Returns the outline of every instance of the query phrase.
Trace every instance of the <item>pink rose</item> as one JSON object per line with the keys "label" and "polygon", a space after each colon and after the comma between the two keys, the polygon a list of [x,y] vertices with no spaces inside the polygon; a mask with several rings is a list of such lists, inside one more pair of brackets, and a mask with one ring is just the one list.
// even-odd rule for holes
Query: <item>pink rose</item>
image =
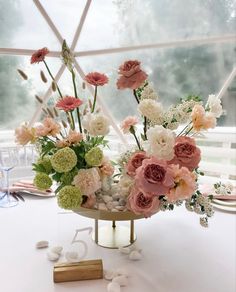
{"label": "pink rose", "polygon": [[92,209],[94,206],[96,202],[96,198],[95,194],[91,194],[87,196],[83,196],[83,202],[81,206],[85,208],[87,208]]}
{"label": "pink rose", "polygon": [[135,186],[134,186],[128,198],[127,205],[128,209],[130,210],[136,214],[142,214],[146,217],[150,217],[150,216],[158,211],[160,203],[160,201],[157,196],[149,195],[151,194],[146,194],[140,190]]}
{"label": "pink rose", "polygon": [[117,82],[117,88],[119,89],[123,89],[127,88],[132,89],[136,89],[142,85],[147,78],[148,75],[143,71],[141,70],[139,61],[135,60],[134,61],[130,60],[131,61],[126,61],[124,64],[119,67],[119,69],[118,73],[121,75]]}
{"label": "pink rose", "polygon": [[182,200],[190,198],[192,196],[196,189],[196,175],[188,170],[188,168],[184,167],[179,168],[179,165],[171,165],[173,171],[175,186],[170,191],[167,195],[168,201],[170,202],[174,202],[178,200]]}
{"label": "pink rose", "polygon": [[159,160],[154,157],[149,158],[151,159],[144,159],[141,166],[136,170],[135,182],[138,188],[144,192],[147,193],[151,193],[157,195],[163,195],[169,192],[170,188],[174,187],[174,182],[172,170],[170,166],[163,160]]}
{"label": "pink rose", "polygon": [[134,177],[136,173],[136,169],[140,167],[142,165],[142,161],[147,158],[146,153],[147,152],[141,151],[139,152],[137,152],[132,155],[129,160],[125,167],[128,175]]}
{"label": "pink rose", "polygon": [[173,159],[168,162],[170,164],[179,164],[181,168],[182,166],[186,167],[191,171],[197,167],[201,159],[201,153],[200,149],[196,146],[195,140],[193,138],[181,136],[182,137],[177,137],[175,140],[174,153],[175,155]]}

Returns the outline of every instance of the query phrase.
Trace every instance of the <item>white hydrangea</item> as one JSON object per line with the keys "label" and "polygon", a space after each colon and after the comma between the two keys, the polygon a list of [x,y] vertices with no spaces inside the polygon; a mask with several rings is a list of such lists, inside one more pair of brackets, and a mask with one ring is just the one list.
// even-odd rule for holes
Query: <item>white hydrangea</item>
{"label": "white hydrangea", "polygon": [[153,88],[149,83],[147,86],[145,86],[141,94],[141,100],[148,99],[156,100],[158,99],[158,95],[157,94]]}
{"label": "white hydrangea", "polygon": [[123,175],[122,175],[117,185],[117,187],[119,191],[120,194],[125,197],[128,197],[134,184],[134,180],[129,176],[125,174]]}
{"label": "white hydrangea", "polygon": [[175,138],[174,134],[171,130],[167,129],[166,129],[162,126],[156,125],[155,127],[151,128],[147,131],[147,139],[149,143],[148,153],[155,156],[159,159],[170,160],[174,157],[174,148]]}
{"label": "white hydrangea", "polygon": [[105,116],[101,114],[89,114],[91,115],[87,115],[86,119],[83,122],[84,128],[88,131],[90,135],[95,136],[104,136],[108,134],[109,132],[109,119]]}
{"label": "white hydrangea", "polygon": [[218,118],[222,115],[223,111],[222,104],[221,105],[221,100],[214,95],[209,95],[207,103],[207,107],[209,107],[211,113],[217,118]]}
{"label": "white hydrangea", "polygon": [[155,100],[149,99],[143,99],[145,100],[141,100],[138,106],[138,111],[144,116],[151,121],[154,122],[162,117],[163,113],[163,108],[161,104],[156,102]]}

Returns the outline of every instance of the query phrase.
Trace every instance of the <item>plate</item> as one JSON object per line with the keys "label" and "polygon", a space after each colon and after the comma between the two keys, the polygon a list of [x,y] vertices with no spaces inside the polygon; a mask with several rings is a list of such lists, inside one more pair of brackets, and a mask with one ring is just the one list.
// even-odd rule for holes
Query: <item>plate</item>
{"label": "plate", "polygon": [[229,212],[231,212],[236,213],[236,206],[228,206],[222,205],[212,202],[212,204],[214,207],[214,208],[222,210]]}
{"label": "plate", "polygon": [[227,200],[213,199],[212,202],[218,204],[226,206],[236,206],[236,200],[230,201]]}
{"label": "plate", "polygon": [[48,198],[55,197],[55,193],[53,192],[47,194],[35,193],[27,191],[19,191],[21,192],[16,192],[19,193],[21,195],[30,195],[40,197]]}

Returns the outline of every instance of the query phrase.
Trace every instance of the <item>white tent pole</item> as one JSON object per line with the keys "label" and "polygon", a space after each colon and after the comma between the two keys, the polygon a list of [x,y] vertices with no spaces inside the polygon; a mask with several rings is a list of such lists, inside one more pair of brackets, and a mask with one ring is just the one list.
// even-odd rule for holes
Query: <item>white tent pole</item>
{"label": "white tent pole", "polygon": [[107,49],[95,50],[91,50],[76,52],[74,53],[75,57],[91,56],[95,55],[99,55],[117,53],[129,51],[148,49],[159,48],[171,48],[182,47],[191,46],[212,44],[236,41],[236,35],[229,35],[225,36],[221,36],[205,38],[192,39],[188,40],[179,40],[170,42],[166,42],[153,44],[147,44],[143,45],[131,46],[115,48]]}
{"label": "white tent pole", "polygon": [[[1,54],[6,55],[15,55],[30,56],[34,53],[35,53],[36,50],[28,49],[21,49],[5,48],[0,48],[0,56]],[[60,52],[58,51],[50,51],[50,54],[49,52],[48,56],[53,57],[60,57]]]}
{"label": "white tent pole", "polygon": [[235,77],[236,75],[236,67],[234,67],[232,71],[228,77],[225,81],[222,87],[217,95],[217,98],[221,98],[225,93],[228,88]]}
{"label": "white tent pole", "polygon": [[62,36],[61,35],[56,27],[47,13],[41,4],[39,0],[33,0],[34,3],[42,15],[45,19],[48,24],[54,33],[61,44],[62,44],[63,40]]}
{"label": "white tent pole", "polygon": [[[98,95],[97,97],[97,101],[98,103],[101,107],[104,114],[109,118],[111,125],[114,129],[117,134],[120,138],[123,143],[127,145],[127,142],[124,136],[119,128],[113,119],[113,118],[109,111],[105,105],[99,97]],[[77,71],[81,78],[84,79],[85,75],[85,74],[80,66],[77,61],[76,59],[74,63]],[[89,84],[86,84],[87,87],[91,94],[94,95],[94,91],[93,87]]]}
{"label": "white tent pole", "polygon": [[86,19],[89,8],[92,1],[93,0],[87,0],[86,4],[83,11],[82,15],[80,19],[79,25],[78,26],[73,40],[70,48],[71,51],[74,51],[75,48],[81,33],[85,20]]}
{"label": "white tent pole", "polygon": [[[29,123],[29,126],[31,126],[37,121],[39,117],[43,107],[46,103],[48,99],[52,93],[52,89],[51,86],[50,86],[44,95],[42,99],[43,99],[43,104],[39,104],[39,105],[34,114],[32,118]],[[57,83],[60,78],[66,67],[63,63],[60,68],[54,79],[55,79],[55,83],[56,81]]]}

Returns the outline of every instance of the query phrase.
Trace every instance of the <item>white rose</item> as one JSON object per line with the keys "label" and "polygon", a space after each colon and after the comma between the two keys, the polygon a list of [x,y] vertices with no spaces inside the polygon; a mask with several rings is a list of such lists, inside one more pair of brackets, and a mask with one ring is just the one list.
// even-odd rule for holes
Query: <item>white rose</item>
{"label": "white rose", "polygon": [[125,174],[123,175],[122,175],[117,185],[117,187],[121,195],[126,197],[129,196],[129,195],[134,184],[134,180],[129,176]]}
{"label": "white rose", "polygon": [[101,114],[93,114],[95,115],[90,115],[85,119],[84,124],[83,122],[85,128],[89,133],[90,135],[95,136],[104,136],[108,134],[109,132],[109,119]]}
{"label": "white rose", "polygon": [[151,99],[156,100],[158,99],[158,95],[157,94],[153,88],[149,83],[143,90],[141,94],[141,99]]}
{"label": "white rose", "polygon": [[159,120],[163,113],[163,109],[161,104],[151,99],[143,99],[145,100],[141,100],[138,106],[138,109],[141,114],[146,117],[151,121]]}
{"label": "white rose", "polygon": [[148,154],[149,153],[155,156],[159,159],[170,160],[174,157],[174,149],[175,137],[172,131],[168,129],[166,129],[162,126],[156,125],[155,127],[151,128],[147,131],[147,137],[149,144]]}
{"label": "white rose", "polygon": [[218,118],[222,115],[223,109],[222,110],[221,100],[214,95],[209,95],[207,103],[208,108],[209,106],[210,111],[214,116]]}

